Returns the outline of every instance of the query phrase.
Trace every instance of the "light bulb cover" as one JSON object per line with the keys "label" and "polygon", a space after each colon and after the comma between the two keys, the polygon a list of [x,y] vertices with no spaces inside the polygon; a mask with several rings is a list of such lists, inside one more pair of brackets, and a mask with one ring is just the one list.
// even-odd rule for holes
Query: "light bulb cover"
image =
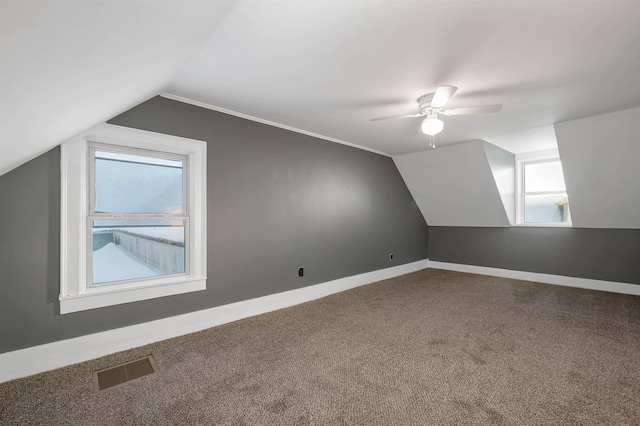
{"label": "light bulb cover", "polygon": [[443,130],[444,123],[436,117],[429,117],[422,121],[421,129],[423,133],[431,136],[435,135],[439,133]]}

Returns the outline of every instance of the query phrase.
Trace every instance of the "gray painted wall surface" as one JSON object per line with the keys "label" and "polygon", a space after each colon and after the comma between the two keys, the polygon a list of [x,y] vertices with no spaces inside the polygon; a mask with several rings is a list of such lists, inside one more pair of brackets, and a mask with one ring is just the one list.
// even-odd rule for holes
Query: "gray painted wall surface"
{"label": "gray painted wall surface", "polygon": [[[391,158],[166,99],[157,97],[113,119],[110,123],[208,141],[208,279],[206,291],[191,293],[63,315],[59,315],[57,300],[59,291],[60,195],[59,148],[55,149],[0,177],[0,263],[0,353],[45,343],[162,318],[289,290],[427,258],[427,226]],[[305,277],[297,277],[298,267],[305,267]],[[394,262],[389,261],[389,252],[394,253]]]}
{"label": "gray painted wall surface", "polygon": [[535,227],[491,228],[464,227],[429,227],[429,260],[568,276],[640,284],[640,230],[616,229],[549,228]]}
{"label": "gray painted wall surface", "polygon": [[57,316],[57,301],[59,292],[60,258],[60,151],[57,147],[0,177],[0,352],[32,345],[42,341],[55,340],[60,334],[60,322]]}

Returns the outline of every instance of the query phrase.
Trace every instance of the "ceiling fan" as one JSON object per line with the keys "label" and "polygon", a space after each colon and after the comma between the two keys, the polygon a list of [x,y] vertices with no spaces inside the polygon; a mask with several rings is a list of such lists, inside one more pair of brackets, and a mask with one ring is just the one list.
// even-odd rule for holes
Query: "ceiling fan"
{"label": "ceiling fan", "polygon": [[[428,135],[433,136],[443,131],[444,123],[438,118],[438,114],[447,116],[458,115],[479,114],[492,113],[502,110],[501,104],[445,109],[444,108],[452,96],[457,91],[457,87],[449,85],[438,86],[435,92],[420,96],[417,100],[420,113],[374,118],[369,121],[376,121],[399,118],[413,118],[426,116],[422,123],[421,128],[422,132]],[[432,140],[431,146],[435,147]]]}

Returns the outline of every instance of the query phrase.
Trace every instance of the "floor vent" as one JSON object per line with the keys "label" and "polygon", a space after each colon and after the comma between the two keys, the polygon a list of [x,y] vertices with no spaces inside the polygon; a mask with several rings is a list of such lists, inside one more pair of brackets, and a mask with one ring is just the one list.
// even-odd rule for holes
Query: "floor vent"
{"label": "floor vent", "polygon": [[93,373],[94,392],[99,392],[112,387],[118,386],[130,381],[155,373],[157,369],[155,362],[151,356],[99,371]]}

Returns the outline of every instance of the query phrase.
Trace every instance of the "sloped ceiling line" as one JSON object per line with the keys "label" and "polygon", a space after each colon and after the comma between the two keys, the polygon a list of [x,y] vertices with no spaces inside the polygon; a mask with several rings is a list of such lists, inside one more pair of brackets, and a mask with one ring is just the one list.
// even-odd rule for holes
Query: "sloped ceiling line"
{"label": "sloped ceiling line", "polygon": [[1,59],[0,98],[0,175],[78,134],[162,92],[179,70],[201,47],[232,10],[236,1],[197,2],[111,1],[91,1],[39,2],[25,1],[1,1],[0,20]]}

